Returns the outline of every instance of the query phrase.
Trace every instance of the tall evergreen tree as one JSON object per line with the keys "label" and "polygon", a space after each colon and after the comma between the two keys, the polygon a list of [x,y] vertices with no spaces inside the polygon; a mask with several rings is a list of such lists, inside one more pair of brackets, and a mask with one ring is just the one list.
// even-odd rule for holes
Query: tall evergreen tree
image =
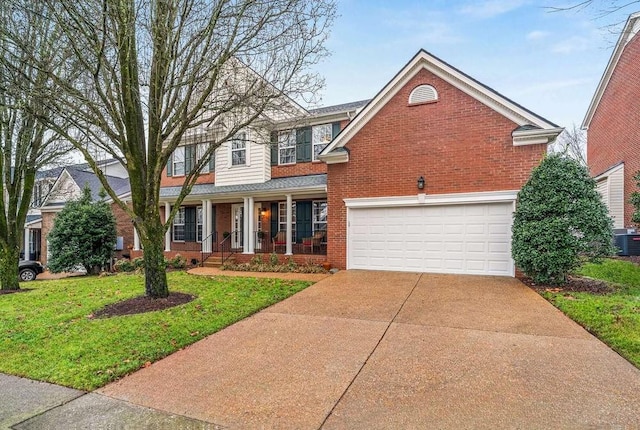
{"label": "tall evergreen tree", "polygon": [[519,193],[513,226],[512,255],[518,267],[527,275],[539,283],[563,284],[568,274],[579,266],[581,256],[593,259],[610,255],[614,252],[612,225],[607,209],[596,190],[596,183],[589,175],[587,169],[574,159],[558,154],[554,154],[546,157],[532,173],[531,177]]}

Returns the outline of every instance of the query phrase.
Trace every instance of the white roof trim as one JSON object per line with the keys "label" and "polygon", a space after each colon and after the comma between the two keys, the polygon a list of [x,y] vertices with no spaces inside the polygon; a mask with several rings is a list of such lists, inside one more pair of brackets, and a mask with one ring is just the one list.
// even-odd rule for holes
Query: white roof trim
{"label": "white roof trim", "polygon": [[514,146],[520,146],[538,144],[546,144],[554,141],[557,137],[565,128],[554,128],[552,129],[542,129],[520,130],[512,131],[513,143]]}
{"label": "white roof trim", "polygon": [[622,162],[610,168],[604,172],[595,177],[594,178],[595,181],[600,181],[598,180],[604,179],[608,177],[612,174],[624,168],[624,163]]}
{"label": "white roof trim", "polygon": [[587,111],[581,126],[582,129],[588,129],[593,116],[608,85],[611,77],[626,46],[637,34],[640,30],[640,11],[630,15],[622,31],[608,63],[601,78]]}
{"label": "white roof trim", "polygon": [[318,155],[318,159],[328,164],[333,164],[344,163],[349,161],[349,154],[345,149],[340,151],[336,151],[324,154],[322,153]]}
{"label": "white roof trim", "polygon": [[426,69],[477,100],[521,126],[529,124],[545,129],[557,129],[556,125],[547,121],[482,85],[468,76],[421,49],[413,58],[342,131],[320,154],[325,155],[337,148],[342,147],[379,112],[384,105],[422,69]]}
{"label": "white roof trim", "polygon": [[515,202],[517,198],[518,190],[508,190],[506,191],[476,192],[470,193],[436,194],[432,195],[422,194],[407,196],[381,197],[373,198],[353,198],[343,199],[347,208],[401,207],[428,205],[443,205],[485,203]]}

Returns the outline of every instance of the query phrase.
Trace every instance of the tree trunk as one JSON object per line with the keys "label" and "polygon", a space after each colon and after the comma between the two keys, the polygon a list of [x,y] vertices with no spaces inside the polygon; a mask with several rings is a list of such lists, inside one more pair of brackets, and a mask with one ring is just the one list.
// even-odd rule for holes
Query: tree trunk
{"label": "tree trunk", "polygon": [[169,294],[164,257],[164,230],[158,213],[157,219],[144,222],[146,229],[146,237],[141,241],[144,248],[143,256],[145,272],[145,291],[147,296],[154,298],[166,298]]}
{"label": "tree trunk", "polygon": [[19,259],[19,250],[17,246],[9,246],[0,248],[0,290],[20,290],[18,273]]}

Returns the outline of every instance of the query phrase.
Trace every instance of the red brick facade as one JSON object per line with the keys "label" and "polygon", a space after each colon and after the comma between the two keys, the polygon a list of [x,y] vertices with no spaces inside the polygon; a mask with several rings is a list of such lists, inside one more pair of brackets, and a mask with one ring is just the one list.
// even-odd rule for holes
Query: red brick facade
{"label": "red brick facade", "polygon": [[[546,152],[546,144],[514,147],[511,133],[518,125],[423,68],[345,145],[349,152],[349,163],[328,165],[328,261],[335,267],[344,268],[346,264],[346,208],[343,199],[350,198],[418,195],[417,180],[422,175],[426,180],[425,193],[432,194],[511,190],[519,190],[527,180],[533,167],[537,166]],[[438,92],[438,102],[408,106],[409,93],[420,84],[431,84]]]}
{"label": "red brick facade", "polygon": [[624,161],[624,188],[625,196],[624,219],[624,227],[630,226],[633,207],[629,202],[630,193],[638,189],[633,177],[640,169],[640,35],[636,35],[625,47],[611,76],[610,80],[594,113],[588,129],[587,159],[592,176],[598,175],[604,172],[617,163]]}
{"label": "red brick facade", "polygon": [[[133,225],[130,218],[117,204],[113,203],[111,206],[113,213],[116,219],[116,226],[117,236],[123,236],[123,250],[113,252],[115,258],[122,258],[123,254],[127,254],[130,252],[128,248],[129,245],[133,246]],[[42,212],[41,245],[41,261],[43,265],[46,265],[47,259],[47,236],[53,227],[55,220],[56,212]]]}

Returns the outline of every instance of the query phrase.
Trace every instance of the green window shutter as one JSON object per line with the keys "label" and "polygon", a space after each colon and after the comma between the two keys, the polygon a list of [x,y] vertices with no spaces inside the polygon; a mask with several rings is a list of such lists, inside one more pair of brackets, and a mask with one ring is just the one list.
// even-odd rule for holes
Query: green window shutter
{"label": "green window shutter", "polygon": [[195,163],[194,164],[195,158],[195,146],[193,145],[189,145],[185,146],[185,174],[189,174],[193,168]]}
{"label": "green window shutter", "polygon": [[172,175],[172,168],[173,158],[173,154],[171,154],[168,159],[167,162],[166,169],[166,173],[167,177],[171,177]]}
{"label": "green window shutter", "polygon": [[185,241],[190,242],[196,242],[196,207],[185,207]]}
{"label": "green window shutter", "polygon": [[278,132],[274,130],[271,134],[270,146],[271,152],[271,165],[278,165]]}
{"label": "green window shutter", "polygon": [[303,238],[310,237],[312,236],[312,201],[296,201],[296,238],[298,243],[301,243]]}
{"label": "green window shutter", "polygon": [[332,125],[332,139],[334,139],[338,134],[341,130],[340,122],[334,122]]}
{"label": "green window shutter", "polygon": [[296,162],[306,162],[311,161],[312,154],[311,139],[312,134],[311,127],[305,127],[296,130]]}
{"label": "green window shutter", "polygon": [[271,212],[270,216],[271,216],[270,222],[271,232],[271,236],[272,238],[277,234],[278,230],[278,216],[279,218],[278,209],[278,203],[271,203]]}

